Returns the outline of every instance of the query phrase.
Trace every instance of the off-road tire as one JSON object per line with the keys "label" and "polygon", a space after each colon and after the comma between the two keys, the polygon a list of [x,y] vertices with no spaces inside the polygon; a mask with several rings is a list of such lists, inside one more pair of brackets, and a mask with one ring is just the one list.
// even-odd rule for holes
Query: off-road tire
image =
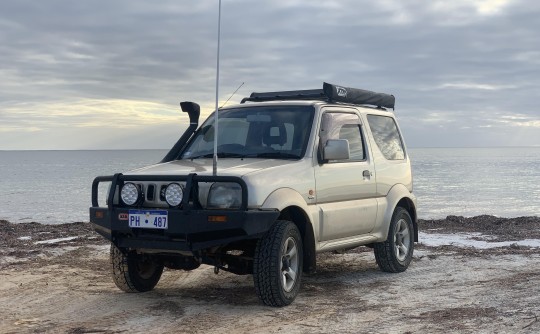
{"label": "off-road tire", "polygon": [[413,257],[414,245],[414,227],[409,213],[403,208],[397,207],[392,217],[389,229],[387,240],[384,242],[374,244],[374,252],[377,264],[382,271],[387,272],[396,273],[405,271],[408,267]]}
{"label": "off-road tire", "polygon": [[[256,293],[261,301],[265,304],[269,306],[279,307],[288,305],[293,302],[297,295],[301,285],[303,253],[302,248],[302,239],[299,231],[295,224],[289,221],[282,221],[280,220],[275,222],[269,231],[258,241],[254,255],[253,272],[254,282]],[[291,270],[295,272],[295,276],[292,280],[292,274]]]}
{"label": "off-road tire", "polygon": [[125,253],[123,252],[113,244],[111,244],[110,253],[110,260],[112,268],[112,274],[114,282],[118,288],[126,292],[144,292],[152,290],[158,282],[162,274],[164,266],[144,256],[134,253]]}

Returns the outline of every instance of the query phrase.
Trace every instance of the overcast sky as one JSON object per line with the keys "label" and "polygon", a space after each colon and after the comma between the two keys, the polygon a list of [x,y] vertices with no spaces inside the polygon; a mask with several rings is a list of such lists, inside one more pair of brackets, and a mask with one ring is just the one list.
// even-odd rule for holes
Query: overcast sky
{"label": "overcast sky", "polygon": [[[246,83],[230,101],[237,102],[254,91],[322,88],[323,81],[396,95],[396,112],[409,147],[540,146],[540,40],[540,2],[527,0],[384,0],[373,1],[222,0],[221,75],[220,100],[225,101],[241,83]],[[179,111],[178,101],[189,100],[201,103],[204,118],[214,106],[218,0],[180,1],[135,1],[1,0],[0,5],[0,149],[78,149],[169,148],[179,137],[189,118]]]}

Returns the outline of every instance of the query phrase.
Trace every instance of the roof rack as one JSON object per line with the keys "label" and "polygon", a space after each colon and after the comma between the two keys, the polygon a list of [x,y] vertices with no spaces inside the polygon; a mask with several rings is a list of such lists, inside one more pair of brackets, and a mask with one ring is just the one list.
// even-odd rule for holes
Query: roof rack
{"label": "roof rack", "polygon": [[330,84],[325,82],[322,89],[301,90],[291,91],[265,92],[258,93],[254,92],[248,97],[242,98],[241,104],[248,101],[257,102],[283,100],[321,100],[331,102],[340,102],[358,105],[372,105],[380,108],[384,107],[394,109],[395,103],[395,96],[383,93],[378,93],[361,89],[351,88]]}

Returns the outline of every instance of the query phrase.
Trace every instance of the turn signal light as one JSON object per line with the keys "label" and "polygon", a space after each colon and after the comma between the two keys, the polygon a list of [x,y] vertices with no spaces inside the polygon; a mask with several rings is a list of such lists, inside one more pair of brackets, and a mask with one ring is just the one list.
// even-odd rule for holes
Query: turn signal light
{"label": "turn signal light", "polygon": [[218,215],[214,216],[208,216],[208,222],[227,222],[227,216],[221,215]]}

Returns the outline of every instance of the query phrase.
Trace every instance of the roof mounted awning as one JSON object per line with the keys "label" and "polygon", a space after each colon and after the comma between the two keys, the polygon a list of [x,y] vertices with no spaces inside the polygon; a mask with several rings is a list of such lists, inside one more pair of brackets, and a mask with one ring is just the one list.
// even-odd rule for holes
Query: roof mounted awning
{"label": "roof mounted awning", "polygon": [[330,84],[325,82],[322,89],[301,90],[291,91],[263,92],[258,93],[254,92],[248,97],[244,98],[241,103],[248,101],[257,102],[283,100],[322,100],[330,102],[338,102],[359,105],[370,105],[382,108],[390,108],[394,109],[395,105],[395,97],[389,94],[372,92],[367,90],[346,87]]}

